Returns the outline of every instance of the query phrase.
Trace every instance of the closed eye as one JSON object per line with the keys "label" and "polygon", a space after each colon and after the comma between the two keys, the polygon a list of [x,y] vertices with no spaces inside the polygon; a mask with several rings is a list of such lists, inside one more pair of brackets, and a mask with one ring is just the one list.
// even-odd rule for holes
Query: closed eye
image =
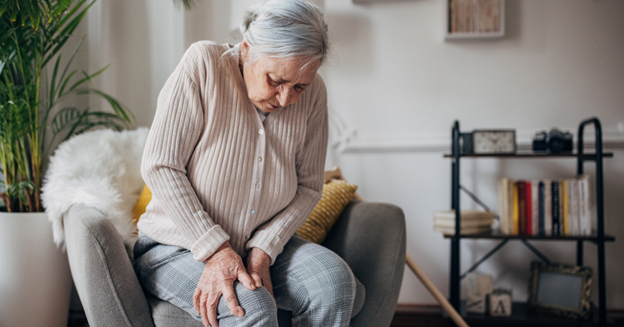
{"label": "closed eye", "polygon": [[274,80],[268,75],[267,74],[267,79],[269,84],[273,87],[276,87],[283,83],[281,83]]}

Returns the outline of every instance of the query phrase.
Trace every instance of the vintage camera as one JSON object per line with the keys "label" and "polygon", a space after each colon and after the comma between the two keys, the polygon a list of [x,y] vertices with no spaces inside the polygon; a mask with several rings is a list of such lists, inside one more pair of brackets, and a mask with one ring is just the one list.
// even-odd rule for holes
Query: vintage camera
{"label": "vintage camera", "polygon": [[552,153],[572,152],[573,146],[572,134],[568,132],[563,132],[555,128],[554,128],[548,133],[545,131],[537,132],[533,138],[533,143],[532,147],[533,151],[540,152],[544,152],[548,151]]}

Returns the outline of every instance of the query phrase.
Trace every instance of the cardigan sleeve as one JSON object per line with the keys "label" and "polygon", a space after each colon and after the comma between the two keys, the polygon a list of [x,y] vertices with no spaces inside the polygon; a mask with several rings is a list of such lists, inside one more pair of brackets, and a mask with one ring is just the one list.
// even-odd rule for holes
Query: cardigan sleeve
{"label": "cardigan sleeve", "polygon": [[322,196],[323,179],[328,139],[328,114],[326,92],[325,86],[321,78],[317,76],[320,82],[317,95],[314,103],[312,112],[307,122],[305,137],[302,148],[296,153],[296,167],[298,184],[296,193],[291,203],[261,227],[248,242],[246,248],[248,250],[254,247],[264,250],[271,258],[271,266],[275,262],[276,258],[283,250],[284,246],[308,217]]}
{"label": "cardigan sleeve", "polygon": [[204,111],[201,99],[200,89],[189,73],[197,63],[197,51],[191,47],[165,84],[159,95],[155,117],[147,139],[141,166],[142,175],[153,196],[152,201],[157,201],[176,226],[192,245],[190,249],[195,260],[202,262],[208,258],[224,243],[229,240],[229,236],[219,225],[215,224],[204,209],[187,176],[186,166],[202,134],[204,126]]}

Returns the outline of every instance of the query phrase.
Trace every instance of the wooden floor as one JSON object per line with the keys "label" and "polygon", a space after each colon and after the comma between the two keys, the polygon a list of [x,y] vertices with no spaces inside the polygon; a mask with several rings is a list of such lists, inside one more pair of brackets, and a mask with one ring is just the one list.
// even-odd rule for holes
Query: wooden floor
{"label": "wooden floor", "polygon": [[444,317],[440,306],[432,305],[406,305],[398,304],[395,314],[390,327],[400,327],[413,326],[411,327],[430,326],[451,327],[453,325],[449,319]]}
{"label": "wooden floor", "polygon": [[[454,326],[449,318],[444,318],[441,307],[432,305],[403,305],[399,304],[390,327],[419,327],[423,326],[434,327],[450,327]],[[68,327],[90,327],[83,312],[70,312],[68,324]],[[613,323],[608,327],[624,327],[624,311],[612,312],[607,313],[609,318]],[[481,325],[471,324],[470,327],[477,327]],[[574,326],[573,322],[570,326]]]}
{"label": "wooden floor", "polygon": [[[432,305],[409,305],[399,304],[390,327],[419,327],[423,326],[440,327],[450,327],[455,326],[449,318],[445,317],[440,306]],[[608,327],[624,327],[624,311],[608,311],[607,317],[609,322]],[[498,323],[469,321],[469,325],[473,327],[498,326],[502,324]],[[557,324],[546,324],[546,326],[577,326],[578,324],[574,321],[558,321]],[[519,322],[512,324],[503,324],[505,327],[510,326],[528,326],[533,327],[537,325]],[[588,325],[583,322],[582,326]]]}

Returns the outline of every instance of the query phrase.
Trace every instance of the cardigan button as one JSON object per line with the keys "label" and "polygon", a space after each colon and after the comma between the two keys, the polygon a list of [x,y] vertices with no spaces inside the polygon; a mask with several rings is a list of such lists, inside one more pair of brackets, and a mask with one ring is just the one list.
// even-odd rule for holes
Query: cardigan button
{"label": "cardigan button", "polygon": [[258,157],[258,162],[262,162],[262,160],[263,160],[261,156]]}
{"label": "cardigan button", "polygon": [[259,132],[259,134],[264,134],[264,130],[262,129],[260,129]]}
{"label": "cardigan button", "polygon": [[253,208],[250,212],[251,215],[254,215],[256,212]]}

